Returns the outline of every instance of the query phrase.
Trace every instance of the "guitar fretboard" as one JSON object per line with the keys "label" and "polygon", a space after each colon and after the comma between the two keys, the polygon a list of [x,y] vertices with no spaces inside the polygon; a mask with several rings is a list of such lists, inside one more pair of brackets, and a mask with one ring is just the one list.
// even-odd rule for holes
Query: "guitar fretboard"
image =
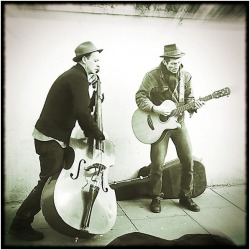
{"label": "guitar fretboard", "polygon": [[[186,110],[191,109],[189,108],[194,108],[194,105],[195,101],[193,101],[189,102],[189,103],[179,107],[178,108],[173,110],[170,115],[171,116],[176,116],[185,111]],[[203,101],[207,101],[213,99],[213,97],[210,93],[210,95],[203,97],[199,98],[199,100]]]}

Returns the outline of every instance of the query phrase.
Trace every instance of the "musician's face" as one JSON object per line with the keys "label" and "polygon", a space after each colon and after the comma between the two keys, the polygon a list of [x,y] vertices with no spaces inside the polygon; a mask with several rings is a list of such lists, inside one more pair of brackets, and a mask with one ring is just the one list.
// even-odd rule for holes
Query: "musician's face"
{"label": "musician's face", "polygon": [[177,73],[180,67],[181,63],[181,58],[176,58],[178,59],[169,59],[171,60],[167,63],[164,59],[164,63],[167,68],[170,72],[175,73],[173,74]]}
{"label": "musician's face", "polygon": [[96,52],[90,53],[92,54],[88,57],[90,58],[84,57],[81,59],[84,61],[85,65],[86,72],[89,74],[97,74],[99,72],[100,68],[99,62],[100,60],[100,54],[97,50]]}

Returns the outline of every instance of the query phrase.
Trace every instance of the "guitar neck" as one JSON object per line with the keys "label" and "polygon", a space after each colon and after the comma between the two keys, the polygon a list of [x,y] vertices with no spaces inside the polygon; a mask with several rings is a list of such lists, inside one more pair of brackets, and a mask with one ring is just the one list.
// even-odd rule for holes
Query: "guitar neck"
{"label": "guitar neck", "polygon": [[[95,117],[97,125],[100,131],[103,131],[102,113],[102,109],[101,92],[101,82],[98,76],[98,80],[96,84],[96,92],[95,99],[96,97],[95,104]],[[104,152],[104,146],[103,142],[99,140],[95,140],[95,148]]]}
{"label": "guitar neck", "polygon": [[[194,107],[194,102],[196,101],[193,101],[189,103],[179,107],[176,109],[172,111],[172,115],[174,115],[174,116],[178,115],[183,112],[193,107]],[[207,101],[213,99],[213,96],[211,95],[210,95],[203,97],[199,98],[199,100],[203,101]]]}

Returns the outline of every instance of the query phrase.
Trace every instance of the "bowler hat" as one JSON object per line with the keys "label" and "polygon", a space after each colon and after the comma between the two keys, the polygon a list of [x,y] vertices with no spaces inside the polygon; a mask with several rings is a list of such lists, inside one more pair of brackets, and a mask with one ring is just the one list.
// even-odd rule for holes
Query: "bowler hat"
{"label": "bowler hat", "polygon": [[185,55],[186,54],[182,52],[176,45],[177,44],[168,44],[170,45],[165,45],[164,48],[164,55],[160,56],[161,57],[170,57],[177,58],[181,57]]}
{"label": "bowler hat", "polygon": [[82,43],[75,49],[75,53],[76,55],[73,59],[73,61],[78,62],[81,58],[83,55],[91,53],[97,51],[101,53],[104,50],[102,49],[97,49],[97,48],[91,41],[87,41]]}

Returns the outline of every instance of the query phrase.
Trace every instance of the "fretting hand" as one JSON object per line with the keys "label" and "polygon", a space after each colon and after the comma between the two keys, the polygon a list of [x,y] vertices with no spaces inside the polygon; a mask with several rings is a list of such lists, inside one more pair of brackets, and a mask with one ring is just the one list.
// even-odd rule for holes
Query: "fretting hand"
{"label": "fretting hand", "polygon": [[199,99],[197,100],[195,100],[194,104],[196,109],[198,109],[202,107],[205,103],[205,102]]}
{"label": "fretting hand", "polygon": [[190,117],[191,118],[195,112],[196,114],[197,112],[197,110],[202,107],[205,103],[205,102],[199,99],[197,100],[195,100],[194,103],[192,111],[189,111]]}

